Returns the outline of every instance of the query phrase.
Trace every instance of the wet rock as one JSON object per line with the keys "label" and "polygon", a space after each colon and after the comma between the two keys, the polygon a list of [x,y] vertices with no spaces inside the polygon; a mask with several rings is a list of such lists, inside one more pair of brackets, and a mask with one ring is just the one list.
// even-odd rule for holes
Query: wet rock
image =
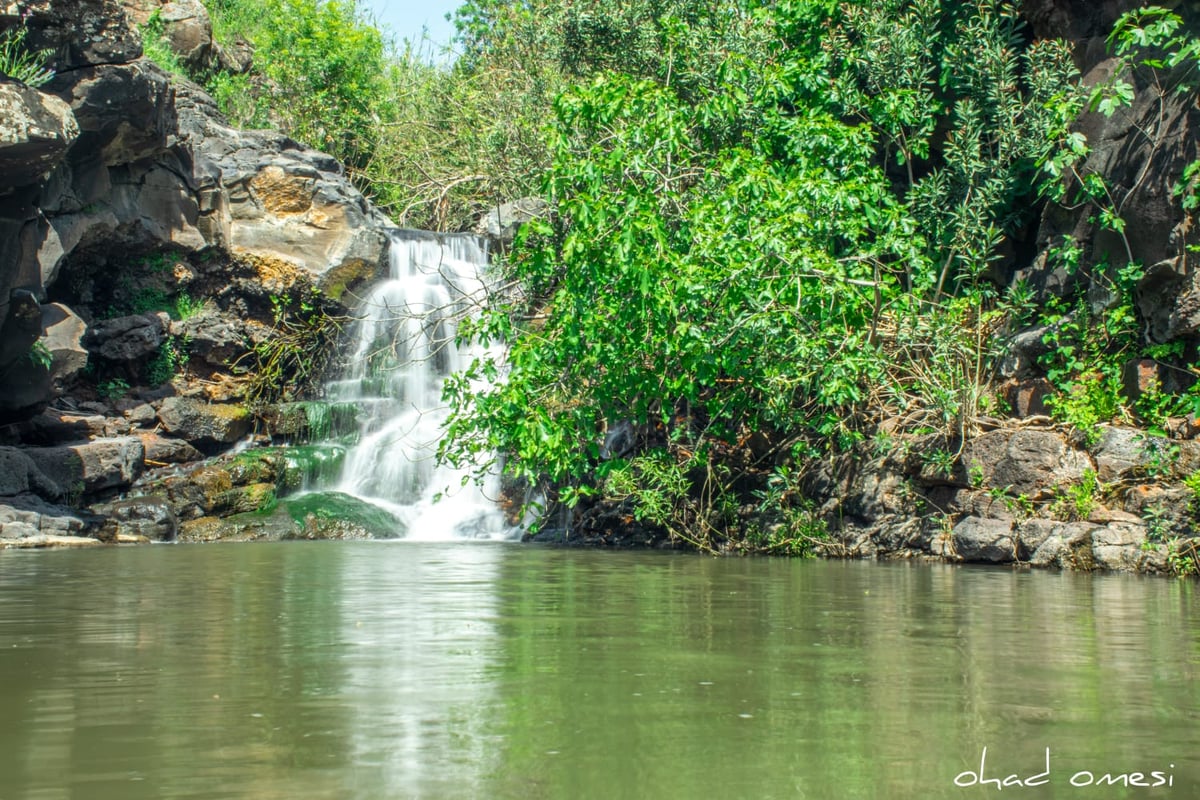
{"label": "wet rock", "polygon": [[209,404],[193,398],[170,397],[163,400],[158,410],[158,417],[166,431],[193,442],[231,444],[245,437],[252,428],[253,418],[244,407],[230,404]]}
{"label": "wet rock", "polygon": [[219,509],[221,501],[232,488],[232,482],[227,472],[217,467],[206,466],[190,471],[185,475],[171,476],[151,488],[164,490],[175,513],[182,520],[194,519],[212,514]]}
{"label": "wet rock", "polygon": [[1034,518],[1022,520],[1016,524],[1016,531],[1018,550],[1018,558],[1022,561],[1030,561],[1037,550],[1062,523],[1053,520]]}
{"label": "wet rock", "polygon": [[186,521],[180,525],[180,541],[203,542],[228,541],[271,541],[300,539],[313,540],[320,539],[353,540],[396,537],[403,534],[403,525],[390,514],[370,504],[339,493],[325,493],[289,500],[281,500],[271,513],[242,513],[223,518],[206,516]]}
{"label": "wet rock", "polygon": [[41,535],[60,536],[85,536],[95,527],[95,521],[70,509],[50,503],[32,493],[0,499],[0,538],[15,539]]}
{"label": "wet rock", "polygon": [[233,514],[257,512],[272,506],[276,503],[276,488],[274,482],[265,482],[233,487],[220,498],[217,508],[224,514]]}
{"label": "wet rock", "polygon": [[95,322],[89,334],[90,349],[101,357],[111,362],[131,364],[145,360],[155,355],[166,339],[168,331],[169,317],[162,312],[119,317]]}
{"label": "wet rock", "polygon": [[151,541],[175,541],[179,523],[168,499],[162,496],[152,495],[118,500],[111,503],[96,506],[91,510],[106,517],[99,538],[113,541],[145,539]]}
{"label": "wet rock", "polygon": [[162,436],[156,433],[140,433],[138,437],[142,440],[145,451],[145,461],[148,466],[161,466],[171,464],[182,464],[201,460],[203,456],[195,447],[183,440]]}
{"label": "wet rock", "polygon": [[1014,561],[1017,555],[1017,547],[1013,534],[1013,524],[1005,520],[966,517],[953,528],[954,549],[964,561],[1001,563]]}
{"label": "wet rock", "polygon": [[79,127],[69,105],[58,97],[0,76],[0,176],[0,180],[8,187],[20,187],[41,179],[60,162],[79,134]]}

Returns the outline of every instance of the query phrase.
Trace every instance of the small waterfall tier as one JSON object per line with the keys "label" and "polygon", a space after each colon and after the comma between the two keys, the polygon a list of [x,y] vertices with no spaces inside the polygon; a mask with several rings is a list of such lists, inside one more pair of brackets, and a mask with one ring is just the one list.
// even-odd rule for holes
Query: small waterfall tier
{"label": "small waterfall tier", "polygon": [[390,235],[390,275],[367,295],[357,309],[358,318],[352,331],[352,352],[345,377],[326,387],[331,400],[356,403],[362,423],[358,441],[346,454],[339,485],[333,488],[384,508],[398,518],[404,528],[403,538],[426,540],[511,538],[520,533],[509,528],[497,506],[498,478],[479,485],[465,472],[437,464],[436,453],[449,412],[442,400],[443,383],[449,375],[468,365],[479,353],[456,346],[458,321],[481,307],[486,297],[487,250],[483,241],[471,235],[440,235],[396,229]]}

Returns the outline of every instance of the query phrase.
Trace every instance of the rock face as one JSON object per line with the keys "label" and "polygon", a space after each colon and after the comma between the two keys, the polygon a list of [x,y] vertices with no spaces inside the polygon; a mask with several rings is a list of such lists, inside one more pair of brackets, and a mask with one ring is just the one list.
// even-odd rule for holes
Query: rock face
{"label": "rock face", "polygon": [[25,186],[41,178],[59,163],[79,135],[78,125],[69,105],[58,97],[31,88],[0,75],[0,173],[12,187]]}
{"label": "rock face", "polygon": [[1200,463],[1200,441],[1159,439],[1137,429],[1103,426],[1096,443],[1086,450],[1083,442],[1054,427],[992,430],[966,443],[959,458],[964,466],[949,473],[930,470],[920,454],[954,448],[955,444],[927,436],[903,436],[893,453],[880,459],[854,453],[812,471],[804,487],[831,537],[825,551],[838,556],[931,559],[984,563],[1015,563],[1074,570],[1169,572],[1168,553],[1189,543],[1198,530],[1194,491],[1161,487],[1145,477],[1154,473],[1192,474]]}
{"label": "rock face", "polygon": [[[252,57],[248,47],[225,53],[213,40],[211,20],[201,0],[27,0],[0,6],[0,31],[23,24],[30,51],[48,50],[53,79],[35,88],[0,76],[0,384],[0,437],[24,448],[0,447],[0,541],[54,543],[60,538],[117,541],[174,539],[176,511],[166,500],[111,501],[111,495],[129,490],[145,470],[195,461],[246,437],[255,421],[245,408],[246,358],[275,334],[277,305],[293,297],[337,311],[341,293],[377,276],[385,259],[389,222],[353,187],[336,161],[276,132],[233,130],[204,91],[144,59],[139,26],[154,18],[180,60],[196,69],[247,70]],[[204,506],[225,513],[252,511],[274,497],[270,480]],[[73,516],[58,503],[94,504],[100,517]]]}
{"label": "rock face", "polygon": [[[19,287],[36,303],[57,298],[64,310],[91,325],[87,341],[98,358],[127,363],[150,358],[167,336],[152,321],[120,336],[110,333],[114,323],[93,324],[106,285],[132,278],[129,262],[155,252],[206,252],[211,286],[219,281],[217,265],[266,261],[336,295],[359,282],[375,278],[385,254],[387,220],[366,202],[333,159],[272,131],[238,132],[226,125],[212,100],[197,86],[169,76],[142,56],[140,35],[118,0],[81,0],[69,3],[34,0],[23,4],[28,47],[52,50],[57,77],[38,89],[0,78],[0,323],[26,311],[10,302],[10,293]],[[157,12],[172,45],[187,60],[211,64],[222,57],[213,43],[208,15],[199,0],[129,0],[129,9],[142,23]],[[21,397],[0,397],[0,417],[28,415],[48,399],[51,382],[38,375],[38,380],[24,379]],[[30,342],[0,351],[0,372],[26,353]],[[246,352],[244,336],[240,354],[213,343],[222,361]],[[22,21],[0,7],[0,29]],[[270,324],[269,305],[263,301],[259,306]],[[234,309],[236,318],[247,318],[245,307]],[[56,380],[71,369],[56,369]]]}
{"label": "rock face", "polygon": [[164,400],[158,412],[158,417],[166,431],[189,441],[204,444],[232,444],[243,438],[249,433],[253,423],[252,417],[246,410],[237,406],[205,403],[192,398],[172,397]]}

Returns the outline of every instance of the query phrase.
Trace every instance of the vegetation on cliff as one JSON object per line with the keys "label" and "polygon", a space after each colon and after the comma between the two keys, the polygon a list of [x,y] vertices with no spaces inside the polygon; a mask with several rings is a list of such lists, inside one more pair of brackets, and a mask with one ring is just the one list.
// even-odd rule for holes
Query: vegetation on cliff
{"label": "vegetation on cliff", "polygon": [[[992,0],[948,4],[937,0],[632,0],[618,4],[469,0],[457,12],[460,54],[452,64],[434,65],[415,45],[390,50],[350,3],[337,0],[213,0],[218,37],[245,36],[255,47],[250,73],[201,75],[238,122],[276,124],[340,157],[367,191],[401,224],[453,230],[498,201],[536,192],[551,201],[551,215],[525,227],[503,269],[511,291],[464,334],[511,344],[504,363],[479,361],[446,391],[456,411],[442,455],[456,462],[500,452],[506,469],[568,508],[602,496],[638,519],[706,548],[733,539],[753,548],[802,553],[819,537],[824,523],[805,502],[799,475],[813,458],[870,446],[884,452],[894,436],[931,433],[939,443],[920,455],[931,471],[952,473],[970,437],[1012,410],[1000,376],[1036,377],[1052,415],[1094,443],[1100,423],[1124,421],[1145,427],[1147,445],[1171,471],[1167,421],[1200,410],[1194,330],[1155,331],[1139,301],[1150,269],[1126,227],[1127,202],[1142,186],[1166,135],[1168,104],[1195,96],[1199,45],[1171,12],[1148,7],[1125,16],[1109,39],[1113,78],[1085,88],[1066,42],[1034,38],[1014,4]],[[1143,96],[1157,98],[1160,113],[1133,133],[1150,155],[1132,180],[1094,167],[1079,114],[1120,115]],[[1179,174],[1173,203],[1185,223],[1195,206],[1196,165]],[[1088,242],[1043,224],[1053,214],[1082,216],[1095,234]],[[1178,248],[1182,273],[1196,239],[1185,224]],[[477,378],[505,378],[482,390]]]}

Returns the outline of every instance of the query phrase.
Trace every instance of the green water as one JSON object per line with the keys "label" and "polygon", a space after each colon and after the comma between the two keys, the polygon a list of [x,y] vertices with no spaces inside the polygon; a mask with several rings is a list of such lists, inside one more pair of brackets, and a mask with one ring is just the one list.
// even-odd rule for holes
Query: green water
{"label": "green water", "polygon": [[[78,552],[0,552],[0,798],[7,800],[142,798],[752,798],[1200,797],[1200,622],[1194,585],[1170,580],[860,563],[719,559],[652,553],[575,552],[514,545],[431,545],[404,543],[284,543],[271,545],[165,546]],[[955,777],[978,766],[983,746],[989,748],[985,778],[1043,773],[1047,747],[1052,767],[1045,786],[959,788]],[[1162,771],[1173,785],[1154,788],[1070,785],[1081,770],[1100,775]]]}

